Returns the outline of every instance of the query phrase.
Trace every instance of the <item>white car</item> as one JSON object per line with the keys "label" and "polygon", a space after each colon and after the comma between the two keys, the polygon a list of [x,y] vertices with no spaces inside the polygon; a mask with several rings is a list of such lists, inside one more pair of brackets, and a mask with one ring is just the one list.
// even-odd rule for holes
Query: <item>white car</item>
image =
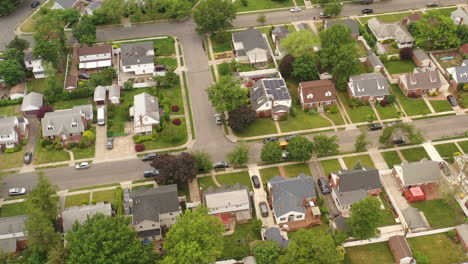
{"label": "white car", "polygon": [[76,170],[77,169],[85,169],[90,167],[91,165],[91,163],[89,162],[82,162],[75,165]]}
{"label": "white car", "polygon": [[26,189],[24,188],[11,188],[13,189],[9,189],[9,194],[10,196],[25,195],[26,193]]}
{"label": "white car", "polygon": [[290,11],[291,12],[300,12],[301,10],[301,8],[297,7],[293,7],[295,8],[291,8]]}

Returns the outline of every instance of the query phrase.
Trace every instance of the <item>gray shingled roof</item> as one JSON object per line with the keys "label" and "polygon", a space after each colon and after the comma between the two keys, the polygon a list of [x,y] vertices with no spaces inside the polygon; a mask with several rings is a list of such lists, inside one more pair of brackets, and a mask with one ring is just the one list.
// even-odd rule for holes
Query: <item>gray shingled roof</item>
{"label": "gray shingled roof", "polygon": [[258,30],[251,27],[241,32],[235,33],[233,33],[232,37],[234,42],[239,42],[243,43],[244,50],[246,53],[256,48],[262,49],[268,52],[268,48],[266,44],[265,40],[262,35],[261,31]]}
{"label": "gray shingled roof", "polygon": [[401,211],[410,229],[412,230],[429,228],[429,227],[426,223],[420,212],[417,208],[411,207],[409,207]]}
{"label": "gray shingled roof", "polygon": [[406,42],[410,42],[415,41],[413,37],[406,28],[401,22],[388,22],[390,23],[383,22],[379,19],[374,17],[368,21],[368,25],[377,38],[391,38],[396,40],[396,41],[401,43]]}
{"label": "gray shingled roof", "polygon": [[[81,106],[75,106],[71,109],[58,110],[58,111],[46,113],[44,117],[41,122],[43,136],[59,136],[64,134],[68,134],[84,132],[86,128],[86,126],[82,119],[83,116],[87,119],[92,118],[92,105],[85,105]],[[73,125],[74,123],[78,124],[74,127]],[[48,129],[50,125],[53,129]]]}
{"label": "gray shingled roof", "polygon": [[280,40],[288,36],[291,32],[289,30],[286,26],[277,26],[273,28],[272,33],[274,36],[275,34],[279,41]]}
{"label": "gray shingled roof", "polygon": [[99,213],[109,216],[112,214],[111,204],[109,203],[100,202],[94,205],[74,206],[64,209],[61,214],[63,221],[63,226],[64,232],[71,230],[75,222],[78,221],[78,223],[83,224],[88,218],[93,216]]}
{"label": "gray shingled roof", "polygon": [[425,183],[438,182],[441,176],[441,171],[439,166],[439,162],[430,160],[424,158],[420,161],[416,162],[411,162],[403,161],[402,164],[395,165],[394,167],[398,169],[401,168],[403,180],[403,183],[407,186],[421,184]]}
{"label": "gray shingled roof", "polygon": [[458,83],[468,83],[468,66],[457,66],[459,67],[454,67],[454,74],[456,75]]}
{"label": "gray shingled roof", "polygon": [[268,181],[271,186],[272,204],[275,214],[278,217],[288,213],[292,211],[305,213],[305,208],[303,204],[305,198],[317,197],[314,183],[313,178],[302,173],[298,177],[290,178],[284,178],[277,176]]}
{"label": "gray shingled roof", "polygon": [[65,9],[73,8],[73,5],[77,2],[79,1],[77,0],[55,0],[55,3],[57,3],[62,7]]}
{"label": "gray shingled roof", "polygon": [[154,49],[152,41],[143,42],[126,44],[121,44],[121,56],[122,66],[126,66],[153,63],[153,55],[147,55],[148,51],[152,50]]}
{"label": "gray shingled roof", "polygon": [[24,61],[30,61],[42,59],[40,57],[38,58],[35,57],[32,52],[26,52],[24,55]]}
{"label": "gray shingled roof", "polygon": [[22,103],[21,110],[22,111],[27,111],[38,110],[43,104],[43,95],[38,93],[32,92],[31,92],[25,96]]}
{"label": "gray shingled roof", "polygon": [[133,215],[133,221],[134,225],[138,225],[141,221],[147,220],[159,222],[159,215],[166,213],[179,211],[179,206],[177,189],[177,185],[174,184],[170,185],[160,186],[154,189],[142,188],[138,189],[131,192],[130,196],[133,201],[132,211]]}
{"label": "gray shingled roof", "polygon": [[367,59],[372,67],[375,67],[379,66],[384,67],[384,66],[379,57],[375,55],[375,53],[371,50],[369,50],[368,53]]}
{"label": "gray shingled roof", "polygon": [[350,29],[351,30],[351,34],[355,35],[359,35],[359,26],[357,21],[353,19],[347,18],[347,19],[335,21],[331,20],[327,20],[325,24],[325,27],[326,29],[334,26],[335,25],[340,24]]}
{"label": "gray shingled roof", "polygon": [[[0,135],[9,135],[14,133],[15,123],[15,122],[17,119],[17,117],[6,117],[0,116]],[[15,142],[15,138],[11,138],[11,142]],[[6,142],[6,140],[2,138],[2,142]]]}
{"label": "gray shingled roof", "polygon": [[251,104],[254,110],[256,110],[264,104],[265,102],[273,100],[283,100],[292,99],[287,88],[284,79],[280,78],[271,78],[269,79],[263,79],[256,82],[250,89],[250,98]]}
{"label": "gray shingled roof", "polygon": [[389,94],[389,86],[386,78],[379,72],[374,73],[368,73],[359,75],[351,76],[350,79],[354,84],[354,96],[384,96]]}
{"label": "gray shingled roof", "polygon": [[286,248],[289,244],[290,241],[289,240],[285,240],[281,234],[281,232],[279,228],[275,227],[270,227],[265,230],[264,236],[266,240],[275,242],[277,244],[282,248]]}
{"label": "gray shingled roof", "polygon": [[27,217],[26,215],[17,216],[0,218],[0,252],[4,252],[8,253],[16,251],[16,247],[17,241],[27,239],[24,233],[25,229],[24,224]]}
{"label": "gray shingled roof", "polygon": [[438,71],[426,71],[428,72],[421,71],[423,72],[409,73],[408,73],[404,75],[406,79],[406,83],[405,83],[408,90],[425,89],[433,89],[440,88],[441,84],[440,75]]}
{"label": "gray shingled roof", "polygon": [[420,49],[417,49],[413,51],[413,54],[418,61],[430,60],[430,59],[426,52]]}
{"label": "gray shingled roof", "polygon": [[337,185],[334,189],[339,199],[341,204],[349,205],[361,200],[367,197],[367,191],[381,188],[381,184],[379,176],[379,172],[376,168],[365,167],[361,170],[342,170],[331,173],[339,177],[339,180]]}

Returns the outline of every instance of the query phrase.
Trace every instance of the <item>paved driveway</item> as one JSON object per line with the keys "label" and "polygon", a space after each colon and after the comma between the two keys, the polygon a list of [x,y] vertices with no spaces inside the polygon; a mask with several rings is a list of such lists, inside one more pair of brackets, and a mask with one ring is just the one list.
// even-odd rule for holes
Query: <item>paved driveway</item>
{"label": "paved driveway", "polygon": [[320,197],[324,198],[324,203],[325,205],[328,209],[329,213],[329,217],[331,218],[336,215],[339,215],[340,213],[336,207],[335,203],[333,201],[331,194],[322,194],[319,189],[317,185],[317,180],[318,182],[319,177],[323,177],[327,178],[319,161],[309,162],[309,167],[312,173],[312,176],[314,180],[316,187],[317,192]]}
{"label": "paved driveway", "polygon": [[40,123],[38,119],[34,116],[27,116],[26,118],[28,119],[29,123],[29,128],[30,128],[28,136],[28,142],[25,147],[25,151],[28,152],[34,152],[37,141],[39,136],[40,129]]}
{"label": "paved driveway", "polygon": [[[266,192],[263,187],[262,185],[260,188],[253,188],[254,196],[253,195],[253,200],[255,208],[257,218],[261,220],[263,224],[266,228],[273,227],[277,227],[274,220],[272,210],[268,207],[269,214],[268,217],[262,217],[259,207],[259,203],[261,202],[265,202],[268,204],[267,196]],[[261,182],[262,182],[258,167],[257,168],[256,166],[249,169],[249,176],[257,175],[259,177],[260,181]]]}

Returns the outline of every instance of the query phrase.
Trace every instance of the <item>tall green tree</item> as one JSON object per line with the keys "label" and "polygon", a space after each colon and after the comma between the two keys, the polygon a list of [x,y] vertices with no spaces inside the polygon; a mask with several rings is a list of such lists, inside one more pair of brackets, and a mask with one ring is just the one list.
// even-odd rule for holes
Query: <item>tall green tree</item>
{"label": "tall green tree", "polygon": [[6,15],[10,13],[14,10],[15,10],[18,4],[18,1],[14,0],[4,0],[0,1],[0,16]]}
{"label": "tall green tree", "polygon": [[285,250],[285,254],[279,257],[278,264],[287,264],[291,263],[300,264],[335,264],[344,260],[344,250],[339,246],[337,247],[330,232],[322,231],[317,232],[312,229],[301,229],[296,232],[296,234],[294,238]]}
{"label": "tall green tree", "polygon": [[278,142],[274,141],[270,142],[267,142],[267,143],[263,145],[261,152],[261,161],[269,163],[273,163],[281,161],[282,155],[282,151],[280,146]]}
{"label": "tall green tree", "polygon": [[218,218],[208,215],[208,208],[201,206],[194,210],[186,210],[184,214],[178,218],[176,223],[172,225],[165,239],[165,247],[166,256],[162,263],[165,264],[180,264],[203,263],[214,263],[221,254],[223,249],[223,241],[222,234],[224,228]]}
{"label": "tall green tree", "polygon": [[75,39],[76,40],[81,44],[89,45],[90,46],[94,44],[96,39],[96,27],[93,20],[90,16],[85,15],[83,16],[82,16],[80,21],[73,26],[72,34]]}
{"label": "tall green tree", "polygon": [[320,79],[318,70],[316,66],[316,58],[311,54],[305,54],[295,59],[292,65],[293,66],[292,77],[299,82],[310,81],[316,80]]}
{"label": "tall green tree", "polygon": [[195,160],[195,166],[198,171],[209,172],[212,168],[213,170],[213,163],[209,153],[200,151],[196,151],[191,153]]}
{"label": "tall green tree", "polygon": [[23,50],[20,50],[16,48],[8,48],[3,54],[3,59],[6,60],[14,60],[24,67],[24,54]]}
{"label": "tall green tree", "polygon": [[28,41],[24,39],[18,38],[18,36],[14,36],[16,37],[11,41],[9,43],[7,46],[8,49],[15,48],[19,50],[23,51],[29,48],[29,43]]}
{"label": "tall green tree", "polygon": [[348,223],[352,236],[358,239],[368,239],[376,236],[377,232],[377,228],[382,220],[382,215],[380,207],[380,201],[376,198],[369,196],[364,199],[360,201],[353,204],[350,211],[350,217]]}
{"label": "tall green tree", "polygon": [[257,264],[269,264],[276,263],[277,260],[279,256],[280,247],[274,242],[272,241],[263,241],[259,242],[256,242],[253,247],[253,252]]}
{"label": "tall green tree", "polygon": [[367,145],[368,147],[371,143],[371,142],[367,140],[367,132],[363,130],[360,135],[356,138],[355,146],[356,152],[363,152],[367,150]]}
{"label": "tall green tree", "polygon": [[238,108],[234,110],[229,111],[228,114],[229,116],[227,122],[228,122],[228,126],[232,128],[234,131],[241,132],[246,130],[252,122],[254,122],[256,118],[256,113],[250,106],[246,105],[243,105]]}
{"label": "tall green tree", "polygon": [[445,49],[453,47],[458,47],[461,43],[456,31],[457,31],[457,27],[449,16],[444,15],[440,10],[429,10],[423,14],[422,18],[415,26],[413,31],[416,45],[424,49],[430,50],[439,49]]}
{"label": "tall green tree", "polygon": [[295,136],[289,140],[287,147],[286,145],[286,150],[289,154],[289,156],[288,156],[291,160],[298,161],[302,161],[304,162],[310,159],[312,155],[313,145],[313,143],[311,142],[306,138],[302,136]]}
{"label": "tall green tree", "polygon": [[319,158],[321,156],[325,156],[335,154],[339,152],[338,148],[339,148],[338,142],[337,144],[338,139],[336,135],[329,137],[325,135],[321,134],[321,135],[314,136],[314,151],[318,154]]}
{"label": "tall green tree", "polygon": [[324,10],[324,12],[325,14],[335,16],[342,12],[343,7],[340,3],[335,1],[336,2],[330,3],[328,4]]}
{"label": "tall green tree", "polygon": [[62,61],[62,57],[66,52],[66,35],[63,27],[68,23],[64,20],[68,18],[64,15],[63,10],[56,9],[54,10],[50,10],[46,15],[42,16],[36,24],[36,31],[34,35],[35,44],[33,54],[37,57],[41,57],[46,61],[52,62],[55,68],[60,68]]}
{"label": "tall green tree", "polygon": [[16,60],[3,60],[5,61],[0,61],[0,76],[5,82],[10,87],[15,85],[23,80],[25,76],[25,73],[22,65]]}
{"label": "tall green tree", "polygon": [[51,184],[48,178],[42,174],[39,174],[38,182],[35,189],[32,190],[29,194],[27,201],[29,204],[30,208],[37,208],[44,213],[47,219],[53,220],[57,217],[58,209],[58,197],[57,193],[58,189],[58,186]]}
{"label": "tall green tree", "polygon": [[229,0],[207,0],[201,2],[194,11],[193,14],[194,20],[197,26],[196,29],[198,33],[211,35],[217,32],[222,32],[233,27],[232,23],[236,16],[236,8],[233,2]]}
{"label": "tall green tree", "polygon": [[76,223],[66,237],[68,254],[66,264],[82,263],[84,264],[115,263],[153,264],[155,255],[151,246],[144,246],[138,238],[136,232],[130,228],[131,218],[120,216],[111,217],[99,213],[87,219],[83,225]]}
{"label": "tall green tree", "polygon": [[221,112],[234,110],[245,104],[247,99],[247,91],[240,86],[240,82],[238,79],[231,76],[221,76],[218,82],[214,84],[207,89],[208,96],[213,106],[217,112]]}
{"label": "tall green tree", "polygon": [[311,31],[307,30],[301,30],[289,34],[286,38],[282,39],[280,45],[282,50],[284,50],[289,54],[296,58],[307,54],[311,54],[314,52],[313,47],[319,45],[320,42],[318,38],[313,35]]}
{"label": "tall green tree", "polygon": [[58,243],[56,247],[52,248],[49,252],[47,258],[47,263],[45,264],[62,264],[66,262],[67,256],[67,251],[64,247],[63,243]]}
{"label": "tall green tree", "polygon": [[228,153],[227,155],[227,159],[229,163],[234,165],[237,166],[242,166],[246,164],[248,162],[249,158],[249,146],[244,143],[240,143],[235,146],[235,147],[233,151]]}
{"label": "tall green tree", "polygon": [[125,11],[124,6],[125,8],[125,1],[123,0],[105,0],[100,8],[99,7],[101,13],[105,14],[107,22],[116,23],[120,22],[121,17],[122,18]]}
{"label": "tall green tree", "polygon": [[192,4],[190,1],[178,0],[170,0],[167,8],[166,9],[166,14],[170,17],[168,18],[176,19],[180,19],[186,17],[190,15],[192,10]]}

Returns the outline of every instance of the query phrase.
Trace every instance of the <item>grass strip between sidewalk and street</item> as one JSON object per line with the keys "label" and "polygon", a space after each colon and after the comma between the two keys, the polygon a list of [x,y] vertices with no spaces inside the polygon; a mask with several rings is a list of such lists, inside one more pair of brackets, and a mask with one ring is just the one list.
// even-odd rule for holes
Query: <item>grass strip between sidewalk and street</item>
{"label": "grass strip between sidewalk and street", "polygon": [[192,136],[192,140],[196,139],[195,130],[193,118],[191,104],[189,90],[187,82],[186,72],[184,70],[182,74],[183,75],[183,79],[185,94],[188,111],[190,122],[191,132]]}

